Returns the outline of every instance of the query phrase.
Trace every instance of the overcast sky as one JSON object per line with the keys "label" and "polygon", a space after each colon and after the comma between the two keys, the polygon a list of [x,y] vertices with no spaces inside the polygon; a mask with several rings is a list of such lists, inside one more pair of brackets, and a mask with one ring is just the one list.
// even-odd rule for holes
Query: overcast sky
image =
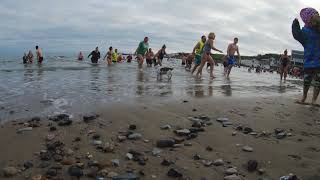
{"label": "overcast sky", "polygon": [[309,6],[320,9],[320,0],[248,0],[244,1],[234,0],[117,0],[26,0],[1,0],[0,7],[0,54],[19,53],[33,48],[37,43],[47,52],[55,52],[59,53],[66,52],[73,53],[92,50],[96,46],[100,46],[103,52],[110,45],[118,48],[120,52],[133,52],[144,36],[149,36],[151,48],[157,49],[165,43],[169,52],[191,52],[193,47],[203,34],[207,35],[210,32],[216,32],[216,37],[215,47],[226,51],[227,46],[235,36],[240,38],[239,44],[242,54],[252,55],[271,52],[279,53],[286,49],[301,49],[300,45],[291,36],[291,24],[293,19],[299,16],[300,9]]}

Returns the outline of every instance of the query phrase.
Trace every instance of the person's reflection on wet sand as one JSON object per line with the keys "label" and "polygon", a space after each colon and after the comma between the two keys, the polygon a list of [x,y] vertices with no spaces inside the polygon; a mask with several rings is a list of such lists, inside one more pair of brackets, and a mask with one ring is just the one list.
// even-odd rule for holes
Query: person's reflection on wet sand
{"label": "person's reflection on wet sand", "polygon": [[90,83],[90,90],[96,91],[99,92],[100,90],[98,82],[99,81],[100,69],[97,65],[92,65],[92,68],[90,70],[90,78],[91,76]]}
{"label": "person's reflection on wet sand", "polygon": [[144,77],[144,72],[140,70],[138,70],[137,75],[137,87],[136,94],[139,95],[143,95],[144,91],[144,87],[143,83]]}
{"label": "person's reflection on wet sand", "polygon": [[213,96],[213,86],[212,85],[213,81],[211,80],[210,79],[208,86],[208,96],[211,96],[209,97]]}
{"label": "person's reflection on wet sand", "polygon": [[282,94],[282,93],[286,93],[287,86],[284,84],[286,83],[280,82],[280,86],[279,87],[278,92]]}
{"label": "person's reflection on wet sand", "polygon": [[37,72],[37,81],[41,81],[43,77],[43,75],[44,69],[40,66],[39,65]]}
{"label": "person's reflection on wet sand", "polygon": [[228,85],[222,85],[221,88],[223,90],[222,93],[226,96],[232,96],[232,89],[230,84]]}
{"label": "person's reflection on wet sand", "polygon": [[25,66],[24,64],[24,82],[27,83],[28,83],[34,80],[33,78],[33,74],[34,70],[32,69],[33,68],[28,65],[30,64],[26,64]]}

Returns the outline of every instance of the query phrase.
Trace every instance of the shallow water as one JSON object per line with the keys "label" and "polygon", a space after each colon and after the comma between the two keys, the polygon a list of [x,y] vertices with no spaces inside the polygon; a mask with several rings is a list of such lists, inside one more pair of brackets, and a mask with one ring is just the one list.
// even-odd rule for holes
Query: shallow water
{"label": "shallow water", "polygon": [[294,79],[290,79],[285,83],[280,84],[279,75],[275,74],[267,73],[258,74],[254,73],[248,73],[246,68],[234,68],[231,75],[230,79],[226,79],[223,75],[223,66],[215,67],[215,79],[210,79],[205,69],[201,79],[197,79],[182,67],[179,60],[164,60],[164,66],[174,67],[173,76],[170,82],[164,75],[162,80],[157,80],[156,68],[148,68],[144,66],[140,71],[136,62],[130,63],[121,63],[113,65],[109,67],[102,61],[97,65],[93,65],[87,61],[83,62],[77,61],[73,58],[61,57],[46,58],[43,65],[32,64],[24,65],[20,62],[1,59],[0,64],[0,121],[5,121],[14,118],[20,118],[37,114],[47,115],[56,112],[92,112],[97,106],[110,105],[113,103],[125,103],[148,102],[156,103],[163,100],[179,100],[192,98],[231,97],[235,98],[240,97],[275,96],[291,94],[295,94],[301,90],[301,80]]}

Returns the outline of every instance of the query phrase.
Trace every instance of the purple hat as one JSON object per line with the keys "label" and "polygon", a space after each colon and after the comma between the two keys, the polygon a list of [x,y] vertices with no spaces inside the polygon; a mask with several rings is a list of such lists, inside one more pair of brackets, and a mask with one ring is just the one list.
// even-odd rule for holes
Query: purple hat
{"label": "purple hat", "polygon": [[311,25],[310,20],[311,22],[311,18],[315,15],[319,15],[318,11],[316,9],[312,8],[305,8],[300,11],[300,15],[302,19],[305,24],[306,27],[310,27]]}

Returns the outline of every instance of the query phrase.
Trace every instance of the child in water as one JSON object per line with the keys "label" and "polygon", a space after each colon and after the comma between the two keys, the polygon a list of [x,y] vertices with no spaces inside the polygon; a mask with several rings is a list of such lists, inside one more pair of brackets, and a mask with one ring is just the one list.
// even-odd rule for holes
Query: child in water
{"label": "child in water", "polygon": [[304,81],[303,94],[302,99],[297,103],[305,103],[310,86],[314,86],[312,102],[315,106],[319,93],[320,89],[320,44],[319,19],[319,15],[318,11],[313,8],[303,8],[300,13],[301,18],[305,24],[301,30],[299,22],[297,18],[293,21],[292,28],[292,32],[294,39],[301,43],[304,48]]}

